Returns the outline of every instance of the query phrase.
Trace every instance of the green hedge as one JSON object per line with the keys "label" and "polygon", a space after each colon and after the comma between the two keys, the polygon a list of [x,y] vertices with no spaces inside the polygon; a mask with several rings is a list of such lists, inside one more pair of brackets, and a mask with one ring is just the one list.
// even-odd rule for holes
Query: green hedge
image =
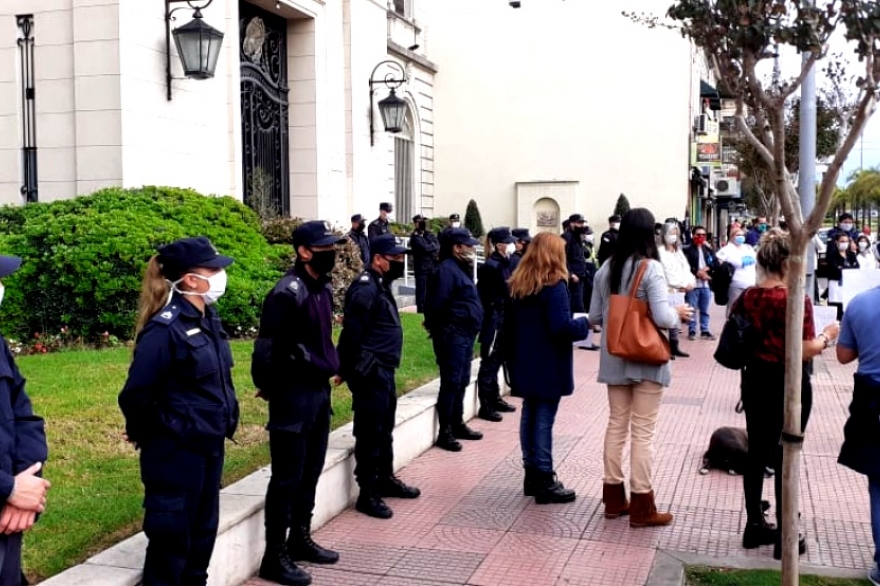
{"label": "green hedge", "polygon": [[124,339],[131,337],[144,266],[157,247],[179,238],[203,235],[209,237],[221,252],[236,259],[229,269],[228,291],[217,305],[231,334],[256,327],[263,298],[288,264],[289,246],[271,246],[262,236],[256,213],[231,197],[206,197],[191,190],[162,187],[145,187],[127,190],[112,188],[70,200],[0,208],[0,253],[20,255],[25,260],[20,271],[4,280],[8,290],[0,313],[0,328],[8,335],[31,337],[35,332],[57,332],[66,326],[71,334],[92,341],[106,332]]}

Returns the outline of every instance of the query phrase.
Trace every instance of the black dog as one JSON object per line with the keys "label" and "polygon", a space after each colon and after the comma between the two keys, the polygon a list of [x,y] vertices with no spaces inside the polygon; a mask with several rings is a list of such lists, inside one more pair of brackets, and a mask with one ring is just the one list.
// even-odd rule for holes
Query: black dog
{"label": "black dog", "polygon": [[[700,474],[708,474],[711,469],[725,470],[732,475],[742,475],[747,467],[748,437],[746,429],[730,427],[721,427],[714,432],[710,439],[709,449],[704,453]],[[773,475],[773,469],[765,468],[765,478]]]}

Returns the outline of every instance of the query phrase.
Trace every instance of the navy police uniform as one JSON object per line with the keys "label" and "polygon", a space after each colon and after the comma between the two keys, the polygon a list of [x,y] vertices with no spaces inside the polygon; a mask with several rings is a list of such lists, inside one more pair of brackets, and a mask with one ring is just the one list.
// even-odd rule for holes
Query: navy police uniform
{"label": "navy police uniform", "polygon": [[437,236],[427,230],[424,216],[418,215],[412,218],[416,228],[410,237],[410,246],[412,250],[416,289],[416,305],[418,313],[424,313],[424,303],[427,287],[428,278],[437,266],[440,244]]}
{"label": "navy police uniform", "polygon": [[529,244],[531,243],[532,239],[528,229],[522,228],[517,228],[512,230],[512,234],[515,239],[522,244],[521,249],[516,251],[511,257],[512,270],[514,270],[521,260],[527,250]]}
{"label": "navy police uniform", "polygon": [[[390,233],[389,221],[386,219],[384,220],[380,217],[371,222],[368,227],[368,236],[370,240]],[[380,206],[380,212],[383,211],[390,214],[393,210],[393,206],[389,203],[382,203]],[[369,260],[367,260],[365,264],[369,264]]]}
{"label": "navy police uniform", "polygon": [[[364,221],[361,214],[356,214],[351,217],[351,221],[353,228],[349,231],[348,236],[358,247],[360,253],[360,257],[365,267],[369,264],[370,253],[369,248],[369,240],[364,229]],[[353,226],[357,223],[357,227]]]}
{"label": "navy police uniform", "polygon": [[[143,586],[205,585],[219,519],[219,493],[223,466],[225,438],[232,438],[238,424],[239,408],[231,376],[233,360],[226,333],[215,308],[206,305],[204,314],[176,291],[167,305],[154,316],[138,334],[133,359],[126,382],[118,398],[125,419],[128,438],[140,449],[141,478],[145,488],[143,529],[149,540],[143,574]],[[220,268],[230,265],[233,259],[219,255],[206,237],[179,240],[159,250],[159,259],[166,279],[195,267]]]}
{"label": "navy police uniform", "polygon": [[[497,422],[503,420],[499,412],[510,412],[515,409],[501,399],[498,376],[503,360],[502,354],[496,338],[500,335],[505,305],[509,297],[508,282],[514,268],[510,258],[494,251],[478,269],[477,289],[483,310],[483,319],[479,338],[481,358],[478,377],[478,394],[480,402],[479,417],[486,420]],[[507,227],[499,227],[489,232],[489,240],[492,245],[514,243],[515,239]]]}
{"label": "navy police uniform", "polygon": [[[609,230],[602,233],[597,256],[599,265],[604,264],[613,254],[619,234],[619,230],[609,226]],[[609,224],[619,224],[622,218],[618,215],[613,215],[608,218]]]}
{"label": "navy police uniform", "polygon": [[[460,450],[461,446],[453,439],[479,439],[467,437],[469,430],[463,420],[463,400],[466,388],[469,383],[475,341],[483,320],[483,310],[472,275],[472,265],[453,256],[447,249],[441,256],[445,258],[430,278],[425,305],[425,326],[431,335],[440,375],[440,387],[437,406],[441,434],[437,446],[452,446],[452,450]],[[475,247],[478,243],[466,228],[450,228],[444,239],[443,246],[449,249],[457,243]]]}
{"label": "navy police uniform", "polygon": [[[565,247],[567,264],[570,275],[569,287],[570,291],[570,308],[572,313],[584,313],[584,282],[587,276],[587,266],[582,237],[582,228],[575,227],[570,225],[584,222],[583,216],[579,214],[574,214],[569,217],[569,228],[562,236],[566,243]],[[577,276],[577,281],[572,278]]]}

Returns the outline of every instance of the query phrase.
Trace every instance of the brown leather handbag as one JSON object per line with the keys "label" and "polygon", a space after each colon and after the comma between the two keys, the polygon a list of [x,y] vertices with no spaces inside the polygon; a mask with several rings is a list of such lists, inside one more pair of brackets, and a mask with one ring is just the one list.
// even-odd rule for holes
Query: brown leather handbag
{"label": "brown leather handbag", "polygon": [[660,331],[651,319],[648,302],[637,299],[637,292],[648,265],[647,261],[640,262],[628,295],[614,294],[610,295],[606,335],[606,344],[610,354],[628,360],[653,365],[663,365],[671,360],[671,351],[669,341]]}

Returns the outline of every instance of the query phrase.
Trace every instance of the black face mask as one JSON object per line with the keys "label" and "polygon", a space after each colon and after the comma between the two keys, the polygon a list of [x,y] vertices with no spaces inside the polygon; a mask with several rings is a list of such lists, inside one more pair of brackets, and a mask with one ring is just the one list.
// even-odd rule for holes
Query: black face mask
{"label": "black face mask", "polygon": [[423,233],[426,229],[426,222],[422,221],[421,221],[416,224],[416,229],[419,231],[423,231]]}
{"label": "black face mask", "polygon": [[318,251],[312,251],[312,259],[308,263],[317,274],[322,276],[329,275],[333,270],[335,266],[336,256],[336,250]]}
{"label": "black face mask", "polygon": [[358,224],[357,224],[355,228],[356,231],[359,232],[363,232],[365,228],[365,224],[362,222]]}
{"label": "black face mask", "polygon": [[404,261],[398,261],[387,259],[389,263],[389,268],[383,275],[383,279],[386,283],[390,283],[395,280],[400,278],[404,275],[405,265]]}

